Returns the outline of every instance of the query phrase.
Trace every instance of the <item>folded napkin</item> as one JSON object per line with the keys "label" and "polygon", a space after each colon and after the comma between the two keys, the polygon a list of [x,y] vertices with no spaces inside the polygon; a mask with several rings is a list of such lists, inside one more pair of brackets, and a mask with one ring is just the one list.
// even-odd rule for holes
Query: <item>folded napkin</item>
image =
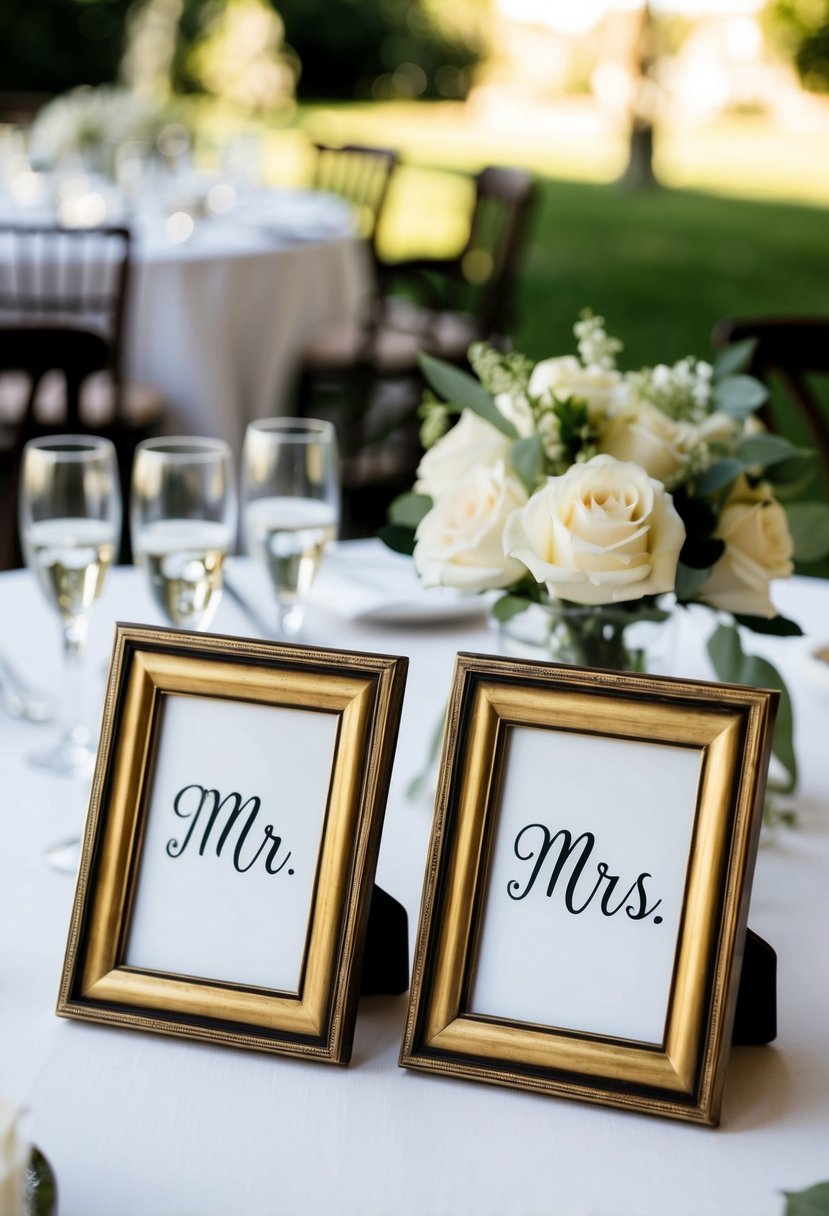
{"label": "folded napkin", "polygon": [[376,539],[361,541],[346,541],[329,547],[308,598],[314,604],[347,620],[370,620],[413,623],[421,621],[455,619],[483,614],[487,606],[486,598],[460,592],[450,588],[424,588],[419,581],[411,558],[394,553]]}

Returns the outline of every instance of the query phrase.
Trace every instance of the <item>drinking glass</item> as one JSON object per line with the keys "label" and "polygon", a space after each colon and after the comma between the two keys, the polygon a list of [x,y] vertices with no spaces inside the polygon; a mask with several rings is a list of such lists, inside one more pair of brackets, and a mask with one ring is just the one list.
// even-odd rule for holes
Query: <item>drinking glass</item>
{"label": "drinking glass", "polygon": [[326,545],[336,536],[339,519],[339,468],[335,428],[330,422],[311,419],[271,418],[249,424],[244,441],[243,466],[244,533],[248,552],[266,568],[275,592],[277,612],[277,636],[285,640],[298,635],[303,619],[305,598],[315,576]]}
{"label": "drinking glass", "polygon": [[220,440],[184,436],[146,440],[137,445],[133,467],[130,515],[132,545],[135,559],[145,572],[152,595],[168,622],[175,627],[204,631],[209,626],[219,606],[223,588],[223,563],[234,542],[237,509],[231,448]]}
{"label": "drinking glass", "polygon": [[67,435],[34,439],[24,447],[21,467],[19,513],[22,549],[27,566],[32,570],[43,593],[58,614],[62,632],[65,692],[64,729],[57,747],[31,757],[32,762],[59,774],[85,776],[90,773],[95,756],[90,727],[83,721],[83,661],[91,607],[101,593],[107,571],[115,558],[121,518],[120,488],[115,448],[109,440],[100,437]]}

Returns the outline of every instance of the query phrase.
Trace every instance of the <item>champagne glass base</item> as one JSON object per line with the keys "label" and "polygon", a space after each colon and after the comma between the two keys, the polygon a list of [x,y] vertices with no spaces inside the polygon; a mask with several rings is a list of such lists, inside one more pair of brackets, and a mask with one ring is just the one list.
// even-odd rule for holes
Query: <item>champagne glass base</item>
{"label": "champagne glass base", "polygon": [[305,615],[304,604],[295,602],[287,604],[277,603],[277,619],[276,636],[277,640],[288,642],[299,640]]}
{"label": "champagne glass base", "polygon": [[78,871],[81,849],[81,842],[79,838],[72,838],[49,847],[44,854],[44,859],[49,867],[59,872],[74,876]]}
{"label": "champagne glass base", "polygon": [[96,753],[87,740],[67,737],[60,740],[58,744],[50,749],[33,753],[27,757],[29,763],[34,767],[62,776],[68,776],[83,780],[92,776]]}

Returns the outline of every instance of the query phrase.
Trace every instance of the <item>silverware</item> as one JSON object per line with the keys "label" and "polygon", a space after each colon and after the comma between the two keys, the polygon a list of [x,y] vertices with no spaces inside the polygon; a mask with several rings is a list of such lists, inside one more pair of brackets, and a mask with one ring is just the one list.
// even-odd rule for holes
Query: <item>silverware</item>
{"label": "silverware", "polygon": [[35,722],[46,722],[54,717],[54,703],[48,696],[32,686],[22,677],[5,656],[0,655],[0,701],[6,711],[12,716]]}
{"label": "silverware", "polygon": [[273,637],[275,626],[264,617],[254,605],[249,602],[232,582],[225,575],[224,582],[224,591],[228,598],[233,601],[246,617],[260,636],[266,639]]}

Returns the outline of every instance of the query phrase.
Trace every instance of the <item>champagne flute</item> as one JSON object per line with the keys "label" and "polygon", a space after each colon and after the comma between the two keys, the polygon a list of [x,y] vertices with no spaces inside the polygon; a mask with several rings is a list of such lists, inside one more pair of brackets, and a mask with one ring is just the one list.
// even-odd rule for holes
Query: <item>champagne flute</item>
{"label": "champagne flute", "polygon": [[236,525],[236,500],[231,448],[223,441],[184,436],[146,440],[137,446],[133,467],[130,520],[133,551],[137,562],[144,570],[154,599],[171,626],[197,630],[208,629],[222,597],[224,560],[233,545]]}
{"label": "champagne flute", "polygon": [[45,597],[58,613],[62,634],[66,694],[63,735],[55,748],[31,757],[32,763],[62,775],[88,776],[91,771],[95,754],[91,732],[83,717],[83,663],[91,606],[99,597],[110,565],[115,558],[121,518],[120,486],[115,448],[109,440],[100,437],[63,435],[34,439],[24,447],[21,466],[19,512],[22,548],[27,566],[32,570]]}
{"label": "champagne flute", "polygon": [[244,532],[248,552],[266,568],[275,592],[277,611],[277,636],[283,639],[295,637],[302,625],[305,597],[315,576],[325,547],[336,535],[339,519],[339,471],[335,428],[330,422],[311,419],[273,418],[250,423],[246,431],[243,459]]}

